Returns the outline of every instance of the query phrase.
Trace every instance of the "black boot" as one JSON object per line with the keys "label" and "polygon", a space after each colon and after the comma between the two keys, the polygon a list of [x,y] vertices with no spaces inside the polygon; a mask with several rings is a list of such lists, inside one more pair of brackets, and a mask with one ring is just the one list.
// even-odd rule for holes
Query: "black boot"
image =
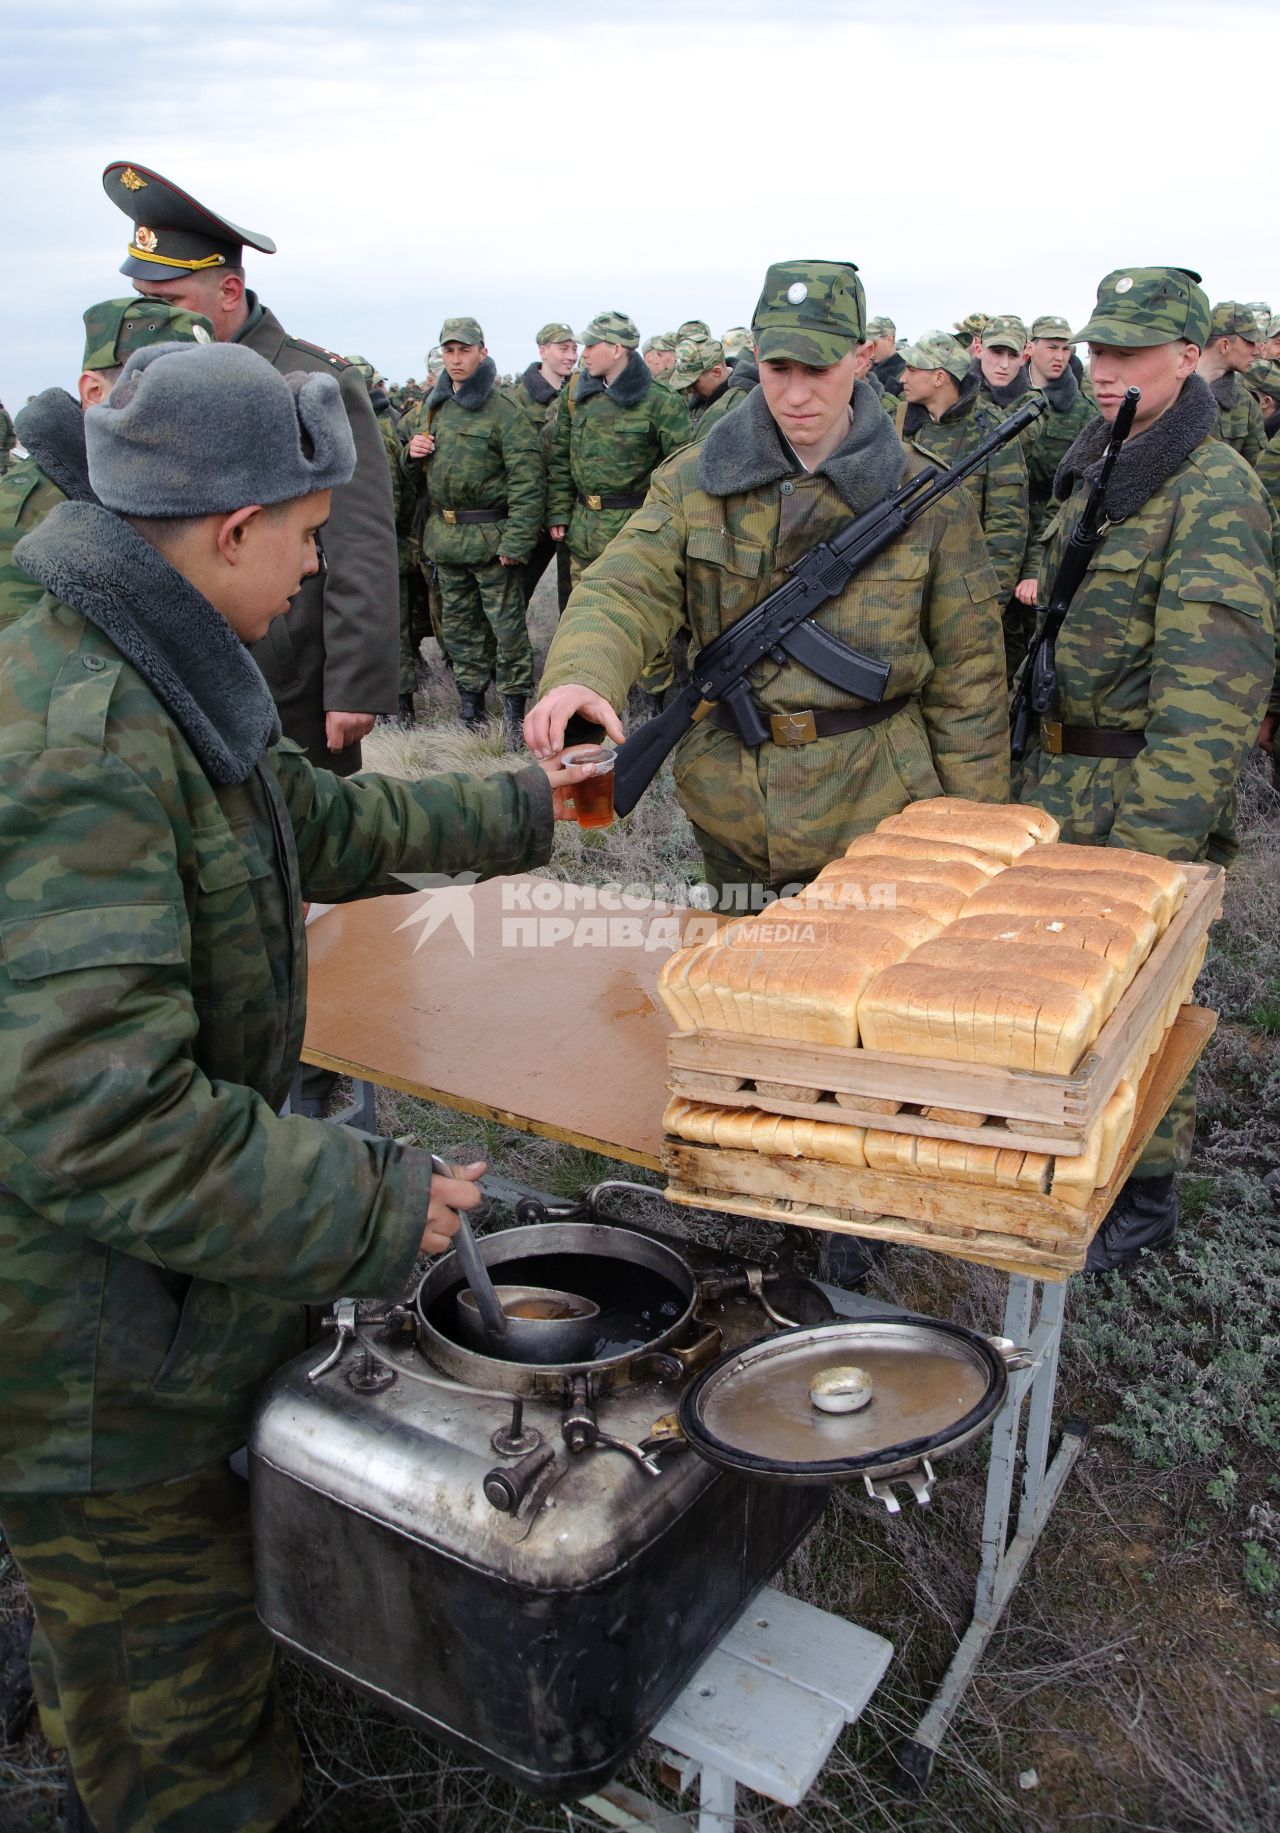
{"label": "black boot", "polygon": [[1178,1218],[1178,1202],[1175,1177],[1173,1173],[1154,1177],[1130,1176],[1120,1191],[1112,1208],[1089,1246],[1084,1270],[1086,1274],[1097,1274],[1126,1268],[1134,1264],[1142,1250],[1162,1248],[1173,1240]]}
{"label": "black boot", "polygon": [[522,742],[522,729],[526,711],[527,697],[523,695],[503,695],[503,725],[504,735],[512,749],[518,748]]}
{"label": "black boot", "polygon": [[398,714],[401,724],[405,727],[411,729],[416,723],[414,696],[412,692],[400,694],[398,698]]}
{"label": "black boot", "polygon": [[886,1244],[879,1240],[833,1232],[819,1231],[822,1237],[819,1249],[818,1278],[822,1281],[849,1291],[859,1290],[885,1251]]}
{"label": "black boot", "polygon": [[473,728],[482,723],[485,717],[485,704],[486,688],[474,691],[459,688],[459,716],[463,724]]}

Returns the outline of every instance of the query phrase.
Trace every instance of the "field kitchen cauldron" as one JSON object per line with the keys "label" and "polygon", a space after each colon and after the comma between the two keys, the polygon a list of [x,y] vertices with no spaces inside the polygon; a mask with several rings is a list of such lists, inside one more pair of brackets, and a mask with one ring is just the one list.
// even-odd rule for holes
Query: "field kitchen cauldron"
{"label": "field kitchen cauldron", "polygon": [[314,1348],[279,1371],[265,1391],[250,1438],[250,1470],[259,1614],[277,1641],[540,1798],[568,1801],[612,1778],[727,1626],[814,1526],[833,1482],[855,1478],[895,1510],[898,1479],[927,1501],[936,1457],[981,1432],[1004,1400],[1009,1348],[956,1326],[912,1318],[838,1319],[812,1282],[601,1219],[601,1196],[634,1187],[614,1182],[560,1207],[523,1199],[515,1227],[478,1242],[496,1284],[559,1288],[598,1305],[597,1332],[582,1360],[546,1365],[500,1359],[478,1350],[458,1318],[463,1275],[455,1253],[436,1259],[407,1304],[340,1301],[332,1319],[338,1342],[326,1358]]}

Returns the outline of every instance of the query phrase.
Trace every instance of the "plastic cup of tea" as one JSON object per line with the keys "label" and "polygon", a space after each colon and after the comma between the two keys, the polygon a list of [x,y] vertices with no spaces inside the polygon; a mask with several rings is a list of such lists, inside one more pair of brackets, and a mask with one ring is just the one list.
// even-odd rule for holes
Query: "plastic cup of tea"
{"label": "plastic cup of tea", "polygon": [[567,792],[572,800],[577,824],[584,829],[605,828],[614,822],[614,774],[616,751],[598,746],[578,747],[562,757],[561,762],[568,767],[592,765],[592,775],[572,785]]}

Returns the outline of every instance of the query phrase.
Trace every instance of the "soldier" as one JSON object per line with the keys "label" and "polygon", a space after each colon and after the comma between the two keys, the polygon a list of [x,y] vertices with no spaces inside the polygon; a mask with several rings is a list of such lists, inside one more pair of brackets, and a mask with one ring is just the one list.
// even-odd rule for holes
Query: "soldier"
{"label": "soldier", "polygon": [[[1101,417],[1085,427],[1059,466],[1042,583],[1047,589],[1081,508],[1126,388],[1142,389],[1138,415],[1109,485],[1105,507],[1108,531],[1075,597],[1056,645],[1058,700],[1027,757],[1022,796],[1056,816],[1065,842],[1126,847],[1173,859],[1230,861],[1234,854],[1235,781],[1263,717],[1275,662],[1275,515],[1253,470],[1220,440],[1218,403],[1195,368],[1211,332],[1210,307],[1195,273],[1170,267],[1116,269],[1102,280],[1092,318],[1074,337],[1089,344],[1091,374]],[[1181,1091],[1090,1248],[1087,1271],[1129,1265],[1141,1248],[1165,1245],[1177,1224],[1175,1169],[1187,1159],[1194,1123],[1194,1080]]]}
{"label": "soldier", "polygon": [[83,410],[107,399],[132,351],[167,342],[208,342],[213,338],[209,320],[160,301],[131,297],[100,302],[84,312],[85,342],[77,399],[61,388],[47,389],[20,411],[18,418],[28,457],[18,463],[0,483],[0,628],[24,615],[41,597],[44,589],[12,560],[13,545],[62,501],[95,502],[87,471]]}
{"label": "soldier", "polygon": [[1264,436],[1269,443],[1280,428],[1280,365],[1270,360],[1252,362],[1244,378],[1245,385],[1257,403],[1263,419]]}
{"label": "soldier", "polygon": [[[927,333],[903,352],[902,401],[895,409],[895,424],[903,440],[924,458],[944,468],[951,467],[989,436],[1008,415],[981,396],[979,380],[962,345],[942,329]],[[1017,582],[1027,541],[1028,494],[1026,465],[1018,441],[1013,441],[991,456],[964,486],[972,496],[1001,595],[1007,599]]]}
{"label": "soldier", "polygon": [[[564,386],[577,364],[578,346],[575,333],[566,322],[554,321],[545,324],[536,335],[539,362],[531,363],[509,393],[517,405],[527,414],[536,432],[544,467],[548,464],[554,441],[555,418]],[[563,611],[571,588],[568,553],[563,544],[553,543],[545,528],[539,531],[537,543],[525,568],[522,583],[527,606],[531,601],[534,591],[553,555],[556,559],[558,611]]]}
{"label": "soldier", "polygon": [[742,405],[751,391],[759,385],[760,371],[755,359],[754,349],[749,342],[733,362],[724,390],[699,415],[695,438],[700,441],[706,438],[712,427],[722,418]]}
{"label": "soldier", "polygon": [[[1035,606],[1037,590],[1036,567],[1053,497],[1053,481],[1060,461],[1081,430],[1096,413],[1096,407],[1081,387],[1069,363],[1073,352],[1068,321],[1056,315],[1042,315],[1033,322],[1026,361],[1029,380],[1045,399],[1047,409],[1037,438],[1027,452],[1029,503],[1028,544],[1015,597],[1023,607]],[[1024,627],[1016,661],[1025,653],[1026,634]]]}
{"label": "soldier", "polygon": [[[855,380],[855,353],[865,334],[865,300],[855,267],[841,262],[797,261],[770,267],[753,321],[762,380],[741,406],[655,473],[646,502],[579,582],[553,641],[539,702],[526,721],[526,739],[537,756],[558,754],[570,715],[581,714],[621,740],[620,710],[639,671],[663,655],[674,631],[686,621],[699,647],[763,597],[802,554],[892,491],[921,463],[905,452],[869,386]],[[1007,730],[996,582],[971,502],[962,490],[941,502],[822,612],[823,627],[892,664],[885,700],[860,703],[794,661],[767,661],[751,673],[755,694],[775,736],[757,750],[744,747],[725,708],[697,723],[679,745],[674,764],[679,799],[694,825],[709,884],[776,887],[810,878],[854,838],[913,799],[945,793],[1000,801],[1008,792]]]}
{"label": "soldier", "polygon": [[983,332],[990,321],[990,315],[980,311],[973,311],[955,324],[956,335],[967,347],[971,357],[976,360],[980,358],[982,345],[981,340]]}
{"label": "soldier", "polygon": [[[981,347],[978,361],[981,378],[980,391],[982,397],[993,405],[1001,419],[1005,419],[1024,403],[1024,397],[1038,394],[1022,360],[1028,343],[1027,327],[1015,314],[992,316],[981,334]],[[1024,450],[1036,441],[1039,423],[1035,423],[1023,439]]]}
{"label": "soldier", "polygon": [[4,476],[11,464],[13,451],[17,441],[17,437],[14,422],[4,405],[0,402],[0,477]]}
{"label": "soldier", "polygon": [[1214,306],[1208,339],[1199,361],[1198,372],[1208,385],[1220,411],[1219,437],[1255,466],[1266,444],[1261,411],[1242,381],[1242,375],[1258,355],[1263,339],[1253,314],[1239,302],[1227,301]]}
{"label": "soldier", "polygon": [[661,333],[647,338],[641,348],[641,354],[653,378],[666,380],[676,364],[676,339],[674,334]]}
{"label": "soldier", "polygon": [[867,324],[866,337],[871,350],[871,364],[870,373],[874,375],[884,393],[898,397],[902,395],[902,375],[905,365],[897,345],[896,325],[889,317],[879,316],[871,319]]}
{"label": "soldier", "polygon": [[122,269],[138,292],[206,316],[218,342],[241,342],[262,355],[281,373],[334,373],[339,377],[359,454],[353,481],[335,494],[332,516],[324,532],[325,572],[309,579],[287,630],[277,620],[255,658],[276,700],[285,734],[303,746],[314,763],[346,776],[361,768],[360,744],[378,714],[396,712],[399,666],[397,554],[392,497],[382,443],[363,378],[338,355],[291,336],[244,282],[243,246],[274,254],[275,242],[220,217],[160,175],[140,165],[114,161],[102,173],[105,192],[135,227]]}
{"label": "soldier", "polygon": [[508,733],[518,733],[534,683],[534,660],[527,627],[522,573],[543,524],[544,476],[537,438],[527,415],[496,387],[496,371],[477,320],[469,316],[446,319],[441,332],[445,371],[426,402],[426,430],[412,433],[404,452],[411,487],[426,494],[423,552],[435,567],[441,591],[443,632],[457,683],[462,722],[472,727],[482,722],[489,680],[495,675]]}
{"label": "soldier", "polygon": [[707,412],[726,397],[730,376],[730,371],[721,341],[708,337],[683,337],[677,345],[675,367],[666,379],[669,387],[684,395],[695,435]]}
{"label": "soldier", "polygon": [[[655,379],[637,351],[639,336],[633,321],[620,311],[598,313],[583,333],[583,368],[560,404],[548,477],[547,518],[552,539],[567,543],[575,586],[587,565],[596,560],[643,502],[654,467],[691,439],[690,419],[683,399]],[[642,680],[643,690],[658,704],[674,677],[674,667],[668,655],[647,659]]]}
{"label": "soldier", "polygon": [[750,329],[743,326],[737,326],[726,329],[720,340],[724,348],[726,361],[732,370],[742,358],[752,359],[754,355]]}
{"label": "soldier", "polygon": [[7,1303],[0,1357],[0,1524],[34,1602],[41,1715],[102,1833],[266,1833],[284,1823],[299,1795],[297,1752],[273,1681],[274,1650],[255,1613],[247,1493],[225,1460],[243,1442],[261,1381],[306,1342],[305,1305],[402,1290],[419,1254],[446,1250],[482,1166],[435,1177],[428,1152],[279,1113],[299,1060],[305,1017],[304,899],[341,900],[400,888],[397,872],[512,872],[547,860],[557,776],[343,781],[285,743],[263,678],[247,652],[318,564],[315,534],[356,459],[339,375],[321,370],[286,380],[246,347],[144,349],[129,359],[123,385],[86,415],[88,473],[98,501],[60,504],[20,545],[19,558],[50,595],[0,636],[1,888],[7,935],[0,968],[0,1102],[7,1165],[0,1189],[0,1277]]}
{"label": "soldier", "polygon": [[1273,361],[1280,361],[1280,315],[1273,315],[1269,319],[1263,344],[1261,348],[1261,353],[1267,356]]}

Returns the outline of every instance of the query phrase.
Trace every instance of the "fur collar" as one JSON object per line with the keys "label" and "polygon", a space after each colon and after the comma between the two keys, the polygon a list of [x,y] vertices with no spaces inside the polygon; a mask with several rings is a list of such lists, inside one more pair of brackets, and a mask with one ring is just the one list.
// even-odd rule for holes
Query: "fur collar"
{"label": "fur collar", "polygon": [[[980,384],[980,375],[972,370],[957,382],[960,397],[941,416],[940,424],[950,425],[967,417],[973,410]],[[903,423],[902,435],[903,439],[910,439],[931,421],[924,403],[910,403],[907,408]]]}
{"label": "fur collar", "polygon": [[14,424],[16,432],[32,458],[49,479],[72,501],[96,503],[98,499],[89,482],[83,412],[77,400],[64,389],[52,388],[40,394],[17,414]]}
{"label": "fur collar", "polygon": [[1012,411],[1022,396],[1030,391],[1032,386],[1026,365],[1022,364],[1009,383],[997,386],[984,379],[982,385],[985,391],[1000,408]]}
{"label": "fur collar", "polygon": [[541,364],[533,361],[527,368],[521,378],[521,382],[532,400],[539,405],[548,405],[557,399],[560,391],[549,385],[541,372]]}
{"label": "fur collar", "polygon": [[1208,384],[1209,389],[1220,409],[1228,413],[1236,404],[1238,378],[1234,371],[1228,371]]}
{"label": "fur collar", "polygon": [[[1210,386],[1195,374],[1188,378],[1175,402],[1143,433],[1130,437],[1122,448],[1106,492],[1105,511],[1111,521],[1121,521],[1138,510],[1185,461],[1206,436],[1218,432],[1218,406]],[[1091,482],[1097,475],[1110,431],[1109,425],[1098,416],[1082,430],[1061,461],[1054,479],[1054,496],[1063,502],[1079,480]]]}
{"label": "fur collar", "polygon": [[[699,486],[711,496],[723,497],[763,488],[796,474],[796,466],[768,408],[763,389],[754,390],[739,410],[719,418],[698,450]],[[827,477],[850,508],[858,513],[882,500],[902,479],[907,456],[875,393],[863,381],[857,381],[852,396],[853,421],[845,440],[819,468],[818,474]]]}
{"label": "fur collar", "polygon": [[1081,391],[1077,380],[1069,365],[1058,378],[1051,382],[1041,385],[1041,391],[1048,401],[1052,411],[1059,413],[1066,413],[1073,407]]}
{"label": "fur collar", "polygon": [[747,392],[759,386],[760,374],[758,364],[745,356],[739,358],[732,370],[726,386],[728,390]]}
{"label": "fur collar", "polygon": [[640,402],[654,382],[651,372],[638,351],[632,349],[625,367],[613,383],[606,389],[604,383],[583,370],[576,385],[575,404],[582,407],[593,394],[604,393],[622,408],[628,408]]}
{"label": "fur collar", "polygon": [[245,782],[268,745],[280,736],[280,727],[267,685],[255,662],[221,614],[122,518],[96,504],[68,503],[59,505],[14,547],[14,557],[45,589],[80,613],[111,642],[146,681],[183,732],[210,779],[222,787]]}
{"label": "fur collar", "polygon": [[442,371],[428,398],[428,408],[437,408],[450,399],[467,411],[476,412],[483,406],[494,386],[496,379],[496,366],[492,358],[485,357],[474,373],[463,381],[456,389],[446,370]]}

